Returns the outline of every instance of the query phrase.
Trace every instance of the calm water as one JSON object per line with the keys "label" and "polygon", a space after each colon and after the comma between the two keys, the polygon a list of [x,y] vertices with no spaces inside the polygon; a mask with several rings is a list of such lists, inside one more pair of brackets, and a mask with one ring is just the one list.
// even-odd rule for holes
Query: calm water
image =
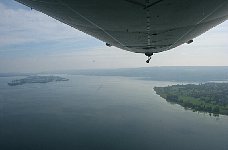
{"label": "calm water", "polygon": [[65,76],[71,81],[45,84],[28,84],[20,86],[11,87],[6,84],[15,78],[0,78],[0,150],[61,150],[65,149],[80,150],[155,150],[183,150],[228,150],[228,116],[211,117],[207,114],[193,112],[190,110],[184,110],[181,106],[169,104],[163,99],[156,95],[152,88],[155,86],[163,86],[174,83],[167,82],[145,81],[120,77],[71,76]]}

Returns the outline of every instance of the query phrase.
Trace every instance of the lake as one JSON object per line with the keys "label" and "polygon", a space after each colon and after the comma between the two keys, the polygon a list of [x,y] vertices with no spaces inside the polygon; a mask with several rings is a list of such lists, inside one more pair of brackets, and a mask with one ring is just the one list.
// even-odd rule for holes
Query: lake
{"label": "lake", "polygon": [[62,75],[71,80],[64,82],[55,82],[43,84],[26,84],[19,86],[8,86],[7,83],[14,79],[18,79],[20,77],[0,77],[0,150],[52,150],[128,150],[149,150],[153,149],[158,150],[216,150],[228,150],[228,116],[213,117],[206,113],[199,113],[184,109],[183,107],[169,103],[154,92],[153,86],[165,86],[175,84],[175,82],[151,81],[140,80],[135,78],[119,77],[88,76],[72,75]]}

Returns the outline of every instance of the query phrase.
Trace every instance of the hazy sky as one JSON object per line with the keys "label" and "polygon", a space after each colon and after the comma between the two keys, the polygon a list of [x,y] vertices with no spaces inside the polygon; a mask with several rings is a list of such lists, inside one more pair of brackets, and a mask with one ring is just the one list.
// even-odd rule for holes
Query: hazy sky
{"label": "hazy sky", "polygon": [[72,28],[41,13],[24,6],[12,0],[1,0],[0,5],[0,72],[36,72],[52,70],[63,70],[97,68],[119,68],[161,66],[220,66],[218,65],[227,66],[228,64],[228,21],[212,29],[206,33],[195,39],[193,43],[189,45],[185,44],[174,49],[153,55],[150,65],[145,63],[146,57],[142,54],[131,53],[114,47],[108,47],[102,42],[73,28]]}

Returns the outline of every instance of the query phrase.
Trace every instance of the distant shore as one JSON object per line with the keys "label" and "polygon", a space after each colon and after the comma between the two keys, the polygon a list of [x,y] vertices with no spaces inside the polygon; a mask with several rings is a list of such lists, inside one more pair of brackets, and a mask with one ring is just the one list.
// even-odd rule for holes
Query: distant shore
{"label": "distant shore", "polygon": [[68,81],[69,79],[64,78],[57,76],[31,76],[21,79],[13,80],[9,83],[7,84],[10,86],[14,86],[21,85],[29,83],[46,83],[51,82],[64,81]]}

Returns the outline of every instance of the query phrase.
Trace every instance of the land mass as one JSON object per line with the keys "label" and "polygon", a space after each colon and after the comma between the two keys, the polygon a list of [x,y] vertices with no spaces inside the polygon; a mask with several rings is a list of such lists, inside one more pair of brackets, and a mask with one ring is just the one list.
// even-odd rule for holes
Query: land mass
{"label": "land mass", "polygon": [[9,83],[8,84],[9,86],[24,85],[22,84],[33,83],[46,83],[51,82],[64,81],[68,81],[69,79],[64,78],[57,76],[31,76],[21,79],[13,80]]}
{"label": "land mass", "polygon": [[226,115],[228,115],[228,83],[203,83],[205,84],[201,84],[195,85],[196,84],[179,85],[175,85],[164,87],[154,87],[155,92],[163,98],[167,100],[169,102],[178,104],[186,108],[191,109],[194,111],[204,112],[213,113],[215,116],[219,114]]}
{"label": "land mass", "polygon": [[60,72],[62,71],[52,72],[48,72],[46,73],[59,74],[66,73],[72,75],[79,75],[100,76],[112,76],[135,77],[144,80],[162,81],[166,81],[187,82],[196,82],[200,83],[201,82],[222,81],[228,81],[228,66],[213,67],[207,66],[178,66],[174,67],[176,66],[170,67],[172,66],[164,67],[153,67],[137,68],[133,68],[111,69],[101,69],[79,70],[71,70]]}

